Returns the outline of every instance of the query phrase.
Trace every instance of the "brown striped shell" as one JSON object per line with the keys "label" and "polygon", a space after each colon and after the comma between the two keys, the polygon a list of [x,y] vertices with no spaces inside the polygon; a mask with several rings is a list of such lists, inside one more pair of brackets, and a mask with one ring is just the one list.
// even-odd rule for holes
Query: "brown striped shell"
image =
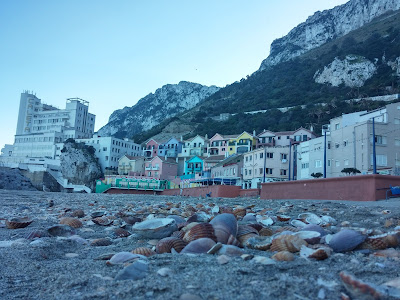
{"label": "brown striped shell", "polygon": [[62,224],[70,226],[74,228],[78,228],[82,227],[82,222],[78,219],[71,217],[64,217],[60,219],[60,224]]}
{"label": "brown striped shell", "polygon": [[101,216],[103,217],[97,217],[91,220],[95,223],[99,225],[106,226],[110,225],[110,224],[114,221],[109,218],[105,216]]}
{"label": "brown striped shell", "polygon": [[144,256],[149,257],[156,254],[156,252],[149,248],[145,247],[138,247],[131,251],[134,254],[139,254]]}
{"label": "brown striped shell", "polygon": [[291,226],[283,226],[279,228],[277,228],[275,233],[279,233],[285,231],[298,232],[299,230],[298,228]]}
{"label": "brown striped shell", "polygon": [[284,215],[280,214],[282,215],[278,215],[276,216],[278,220],[278,221],[285,222],[289,221],[291,218],[290,216]]}
{"label": "brown striped shell", "polygon": [[40,230],[34,230],[30,232],[26,235],[26,239],[31,240],[35,239],[36,238],[48,237],[49,235],[48,236],[47,232]]}
{"label": "brown striped shell", "polygon": [[181,254],[189,254],[187,253],[193,254],[197,254],[206,253],[215,245],[216,245],[215,241],[209,238],[201,238],[191,242],[186,246],[182,249]]}
{"label": "brown striped shell", "polygon": [[187,243],[181,239],[176,237],[167,237],[158,241],[156,245],[156,253],[160,254],[163,253],[171,253],[171,249],[175,249],[178,253],[185,247]]}
{"label": "brown striped shell", "polygon": [[231,235],[230,235],[228,239],[226,244],[229,245],[237,246],[241,246],[241,244],[237,239],[235,236]]}
{"label": "brown striped shell", "polygon": [[117,237],[127,237],[131,235],[132,234],[128,231],[122,228],[115,228],[113,231],[114,235]]}
{"label": "brown striped shell", "polygon": [[85,214],[83,210],[81,209],[76,209],[78,210],[74,210],[71,214],[72,218],[73,217],[81,218],[85,216]]}
{"label": "brown striped shell", "polygon": [[16,217],[17,218],[12,218],[8,220],[5,221],[7,228],[11,229],[15,229],[24,228],[30,225],[33,221],[27,217],[22,218]]}
{"label": "brown striped shell", "polygon": [[282,251],[275,253],[271,258],[277,261],[293,261],[295,257],[294,257],[293,253],[292,253],[288,251]]}
{"label": "brown striped shell", "polygon": [[259,235],[262,236],[272,236],[273,234],[273,230],[271,228],[266,227],[262,228],[259,232]]}
{"label": "brown striped shell", "polygon": [[176,237],[180,239],[184,239],[183,238],[185,234],[185,232],[181,230],[180,231],[176,231],[171,234],[171,237]]}
{"label": "brown striped shell", "polygon": [[106,238],[98,238],[100,239],[96,239],[91,242],[91,246],[108,246],[112,244],[112,241],[110,239]]}
{"label": "brown striped shell", "polygon": [[233,214],[237,217],[235,218],[240,218],[240,219],[244,217],[246,214],[246,208],[244,207],[238,207],[233,210]]}
{"label": "brown striped shell", "polygon": [[306,241],[297,236],[291,235],[281,235],[283,236],[279,236],[272,240],[271,247],[271,251],[288,251],[293,253],[296,252],[300,251],[301,246],[303,245],[307,246],[308,245]]}
{"label": "brown striped shell", "polygon": [[302,246],[300,252],[300,256],[306,258],[312,258],[318,260],[323,260],[328,258],[332,253],[332,249],[326,246],[319,245],[319,247],[315,249],[310,248],[305,246]]}
{"label": "brown striped shell", "polygon": [[259,235],[258,231],[254,228],[250,226],[246,225],[239,225],[238,228],[237,239],[239,242],[241,247],[244,247],[247,240],[252,237],[254,236],[258,236]]}
{"label": "brown striped shell", "polygon": [[208,223],[199,223],[191,228],[191,229],[187,231],[183,238],[184,241],[188,243],[194,240],[201,238],[209,238],[217,242],[217,238],[214,233],[214,229],[212,225]]}

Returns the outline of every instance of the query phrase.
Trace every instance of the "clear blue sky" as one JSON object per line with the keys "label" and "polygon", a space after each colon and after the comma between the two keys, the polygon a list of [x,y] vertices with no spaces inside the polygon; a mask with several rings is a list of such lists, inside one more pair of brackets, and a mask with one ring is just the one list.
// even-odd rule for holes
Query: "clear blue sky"
{"label": "clear blue sky", "polygon": [[141,1],[127,0],[113,1],[91,0],[56,0],[0,0],[0,125],[1,129],[0,148],[6,143],[13,143],[17,120],[20,94],[23,90],[32,90],[44,102],[64,109],[66,98],[77,97],[90,101],[89,111],[96,114],[96,130],[107,123],[109,116],[114,110],[133,105],[141,98],[166,84],[175,84],[181,81],[188,81],[209,85],[225,86],[250,74],[258,69],[262,60],[266,58],[272,41],[287,34],[290,30],[318,10],[330,9],[348,0],[268,0],[244,1],[240,0],[162,1]]}

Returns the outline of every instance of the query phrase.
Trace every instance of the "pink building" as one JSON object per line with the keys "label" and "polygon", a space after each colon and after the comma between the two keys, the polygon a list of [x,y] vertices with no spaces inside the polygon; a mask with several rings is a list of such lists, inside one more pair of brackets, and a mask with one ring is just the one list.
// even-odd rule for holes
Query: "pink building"
{"label": "pink building", "polygon": [[143,150],[143,156],[147,158],[154,157],[158,155],[158,149],[160,145],[161,144],[153,139],[147,140],[145,148]]}
{"label": "pink building", "polygon": [[146,177],[158,179],[163,180],[170,180],[174,179],[177,175],[178,167],[178,165],[174,159],[167,158],[167,159],[157,156],[156,156],[150,160],[146,161],[145,166],[145,175]]}
{"label": "pink building", "polygon": [[209,140],[207,152],[210,155],[220,155],[225,156],[225,153],[228,152],[228,143],[229,139],[234,138],[235,138],[239,135],[222,135],[217,133]]}

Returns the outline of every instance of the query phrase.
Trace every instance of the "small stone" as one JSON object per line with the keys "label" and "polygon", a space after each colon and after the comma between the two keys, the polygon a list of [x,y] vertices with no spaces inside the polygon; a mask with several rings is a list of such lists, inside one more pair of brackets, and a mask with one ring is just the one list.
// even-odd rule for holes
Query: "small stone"
{"label": "small stone", "polygon": [[148,291],[150,292],[146,292],[146,297],[151,297],[155,294],[154,293],[153,291]]}
{"label": "small stone", "polygon": [[68,258],[72,258],[77,257],[80,255],[76,253],[67,253],[64,255]]}
{"label": "small stone", "polygon": [[267,265],[272,265],[277,263],[274,260],[267,257],[261,256],[256,256],[251,260],[253,261],[260,264]]}
{"label": "small stone", "polygon": [[159,240],[155,239],[151,239],[153,240],[150,240],[147,242],[149,245],[156,246]]}
{"label": "small stone", "polygon": [[0,241],[0,248],[2,248],[11,247],[14,241]]}
{"label": "small stone", "polygon": [[168,275],[172,274],[172,270],[169,268],[165,268],[167,267],[163,268],[162,268],[157,271],[157,274],[163,277],[170,276]]}
{"label": "small stone", "polygon": [[318,293],[318,298],[321,299],[325,299],[326,296],[325,291],[323,288],[321,288]]}
{"label": "small stone", "polygon": [[341,224],[342,227],[349,227],[350,226],[350,222],[348,221],[343,221]]}
{"label": "small stone", "polygon": [[243,254],[242,256],[241,254],[241,258],[245,261],[246,261],[250,260],[254,258],[254,255],[247,254]]}
{"label": "small stone", "polygon": [[230,260],[230,258],[226,255],[219,255],[217,258],[217,260],[218,264],[223,265],[223,264],[227,264]]}
{"label": "small stone", "polygon": [[148,263],[142,260],[139,260],[135,262],[128,266],[123,269],[116,275],[115,280],[137,280],[146,277],[148,270]]}
{"label": "small stone", "polygon": [[182,294],[179,299],[180,300],[202,300],[202,298],[196,295],[192,294],[184,293],[186,294]]}

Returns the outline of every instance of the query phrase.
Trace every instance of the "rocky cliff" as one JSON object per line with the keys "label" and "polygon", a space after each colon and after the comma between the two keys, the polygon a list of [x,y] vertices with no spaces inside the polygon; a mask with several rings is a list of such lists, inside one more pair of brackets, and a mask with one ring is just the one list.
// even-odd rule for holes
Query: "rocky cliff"
{"label": "rocky cliff", "polygon": [[13,169],[4,167],[0,167],[0,189],[15,190],[30,190],[32,191],[37,190],[36,189],[28,178],[24,176],[23,175],[19,169]]}
{"label": "rocky cliff", "polygon": [[260,70],[262,70],[301,55],[310,50],[318,47],[329,41],[345,35],[350,32],[357,29],[370,22],[375,18],[388,12],[400,9],[400,1],[396,0],[352,0],[345,4],[322,12],[317,12],[303,23],[293,29],[284,37],[276,40],[272,43],[269,57],[262,62]]}
{"label": "rocky cliff", "polygon": [[99,179],[103,175],[98,161],[93,152],[94,148],[90,146],[87,146],[82,143],[76,143],[73,141],[67,140],[62,151],[60,158],[60,165],[62,174],[65,179],[68,179],[69,183],[79,185],[85,185],[93,190],[95,187],[95,180]]}
{"label": "rocky cliff", "polygon": [[111,135],[122,138],[127,137],[131,137],[135,134],[150,129],[164,120],[195,106],[202,100],[218,91],[219,87],[213,86],[208,87],[198,84],[183,81],[176,85],[170,84],[164,86],[156,90],[155,93],[150,94],[141,99],[136,105],[118,110],[112,113],[107,124],[100,129],[98,133],[103,136],[107,136]]}

